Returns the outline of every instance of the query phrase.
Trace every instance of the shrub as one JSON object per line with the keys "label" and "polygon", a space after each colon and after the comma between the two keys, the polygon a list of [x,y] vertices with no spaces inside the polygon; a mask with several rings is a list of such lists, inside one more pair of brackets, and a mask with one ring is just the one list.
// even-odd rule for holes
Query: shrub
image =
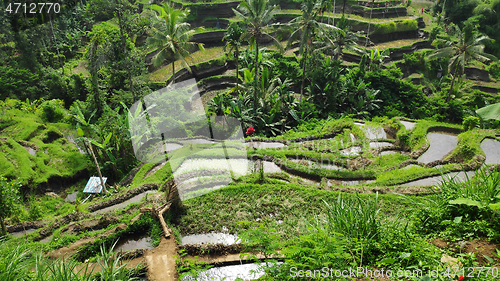
{"label": "shrub", "polygon": [[489,70],[489,74],[492,78],[496,79],[500,79],[500,64],[497,62],[495,62],[491,64]]}
{"label": "shrub", "polygon": [[471,130],[475,128],[479,128],[480,124],[480,119],[477,117],[473,116],[469,116],[465,118],[462,124],[465,131],[467,131]]}
{"label": "shrub", "polygon": [[64,102],[60,100],[56,99],[52,100],[44,101],[41,105],[42,110],[41,114],[41,118],[45,121],[47,122],[54,123],[64,121],[67,115],[66,111],[64,108]]}
{"label": "shrub", "polygon": [[446,239],[457,239],[485,237],[498,241],[500,237],[497,230],[500,226],[500,172],[488,172],[486,168],[477,171],[473,178],[467,176],[463,183],[455,178],[457,177],[444,178],[439,186],[441,194],[433,200],[429,199],[423,204],[417,203],[418,209],[415,216],[415,226],[418,231],[425,233],[429,233],[433,231],[438,231],[441,236]]}

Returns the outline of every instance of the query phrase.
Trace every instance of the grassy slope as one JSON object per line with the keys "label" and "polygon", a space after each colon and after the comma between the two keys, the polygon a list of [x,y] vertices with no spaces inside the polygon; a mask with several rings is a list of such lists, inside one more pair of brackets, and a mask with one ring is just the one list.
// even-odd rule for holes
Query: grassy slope
{"label": "grassy slope", "polygon": [[[43,121],[38,115],[17,109],[11,109],[3,112],[2,118],[0,120],[1,136],[0,157],[0,169],[3,175],[12,178],[19,178],[23,184],[31,184],[35,185],[46,182],[52,177],[70,177],[74,175],[78,172],[87,168],[86,157],[79,152],[75,145],[67,140],[66,136],[74,134],[70,124],[60,123],[48,123]],[[36,151],[36,155],[32,156],[24,147],[30,147]]]}

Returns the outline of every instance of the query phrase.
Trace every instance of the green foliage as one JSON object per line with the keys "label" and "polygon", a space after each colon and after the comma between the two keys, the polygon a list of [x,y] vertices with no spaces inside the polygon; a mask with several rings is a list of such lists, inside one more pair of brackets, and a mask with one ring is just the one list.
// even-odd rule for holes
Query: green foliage
{"label": "green foliage", "polygon": [[417,30],[418,26],[417,20],[415,19],[409,19],[411,20],[393,21],[383,23],[379,23],[374,25],[374,29],[372,33],[370,34],[387,34],[396,32],[413,31]]}
{"label": "green foliage", "polygon": [[280,77],[283,79],[289,79],[293,82],[295,86],[298,86],[302,72],[299,63],[295,57],[288,57],[276,52],[277,53],[272,53],[268,59],[272,66],[272,71],[273,75]]}
{"label": "green foliage", "polygon": [[418,88],[412,84],[395,77],[386,71],[382,70],[383,71],[371,71],[366,73],[364,80],[371,85],[371,87],[380,91],[376,97],[382,101],[379,105],[380,109],[375,112],[376,115],[381,116],[386,116],[390,117],[401,116],[418,119],[431,115],[432,113],[427,110],[426,98]]}
{"label": "green foliage", "polygon": [[10,66],[0,66],[0,89],[2,89],[0,96],[0,99],[3,100],[8,97],[13,98],[18,98],[23,99],[28,98],[32,99],[40,92],[37,88],[39,76],[38,74],[34,73],[27,69],[17,68]]}
{"label": "green foliage", "polygon": [[438,260],[441,256],[438,249],[426,241],[426,239],[417,234],[413,228],[411,221],[407,221],[402,215],[397,215],[396,217],[385,220],[380,232],[380,241],[374,245],[380,253],[379,259],[376,263],[380,266],[405,269],[414,268],[423,269],[434,265],[433,260]]}
{"label": "green foliage", "polygon": [[162,232],[161,227],[158,220],[153,217],[150,213],[144,213],[139,220],[138,220],[133,224],[128,226],[125,230],[121,230],[114,233],[106,237],[102,238],[97,238],[93,243],[87,244],[79,249],[77,253],[75,254],[74,259],[78,261],[82,262],[91,257],[93,257],[101,253],[103,248],[112,248],[116,242],[118,240],[122,237],[129,235],[140,233],[148,233],[151,237],[153,246],[158,246],[161,238]]}
{"label": "green foliage", "polygon": [[83,281],[107,281],[130,280],[136,280],[140,270],[139,266],[129,269],[124,267],[128,264],[122,261],[122,255],[113,253],[113,247],[107,249],[103,246],[100,250],[100,254],[97,261],[100,270],[91,269],[88,264],[78,269],[79,264],[75,260],[62,258],[58,260],[52,260],[44,257],[41,251],[34,251],[26,244],[19,244],[14,246],[10,242],[0,241],[2,255],[0,255],[0,277],[2,280],[11,281],[28,280],[37,281],[55,280],[60,281],[72,281],[76,280]]}
{"label": "green foliage", "polygon": [[397,131],[397,139],[399,143],[400,146],[404,148],[408,148],[410,147],[410,143],[409,143],[411,135],[411,131],[404,128],[401,129]]}
{"label": "green foliage", "polygon": [[347,246],[350,252],[355,252],[354,263],[361,266],[366,258],[364,255],[370,251],[374,243],[380,239],[379,234],[380,224],[377,217],[380,210],[377,205],[378,203],[378,193],[374,200],[370,199],[365,200],[361,199],[357,194],[355,198],[344,198],[339,194],[337,201],[332,204],[325,202],[326,208],[326,227],[331,235],[340,233],[347,241]]}
{"label": "green foliage", "polygon": [[53,100],[44,101],[40,106],[42,110],[41,113],[41,118],[45,121],[51,123],[57,123],[66,121],[65,119],[68,115],[65,109],[64,108],[64,102],[60,100],[53,99]]}
{"label": "green foliage", "polygon": [[415,217],[415,225],[420,232],[427,233],[431,231],[436,231],[441,234],[444,238],[455,239],[482,237],[486,236],[494,240],[500,239],[497,230],[500,225],[500,214],[498,211],[498,204],[500,197],[500,172],[487,172],[485,168],[477,171],[473,178],[467,177],[465,181],[461,182],[455,178],[448,178],[443,180],[440,185],[441,195],[433,200],[428,200],[426,204],[419,204]]}
{"label": "green foliage", "polygon": [[18,203],[19,199],[19,191],[20,183],[16,181],[9,180],[0,174],[0,213],[1,233],[5,235],[6,227],[5,229],[4,219],[12,215],[15,210],[16,203]]}
{"label": "green foliage", "polygon": [[475,128],[479,128],[480,124],[480,120],[478,117],[472,116],[468,116],[466,117],[465,117],[462,124],[465,131],[473,130]]}
{"label": "green foliage", "polygon": [[[31,257],[31,252],[26,244],[20,244],[14,245],[8,241],[0,239],[0,280],[11,281],[26,280],[31,266],[30,255]],[[1,182],[3,180],[0,178]]]}

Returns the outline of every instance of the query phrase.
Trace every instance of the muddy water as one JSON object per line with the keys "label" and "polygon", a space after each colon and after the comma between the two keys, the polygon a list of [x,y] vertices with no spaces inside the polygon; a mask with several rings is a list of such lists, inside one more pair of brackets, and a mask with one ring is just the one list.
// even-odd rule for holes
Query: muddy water
{"label": "muddy water", "polygon": [[269,161],[263,161],[263,166],[265,174],[266,173],[277,173],[282,172],[282,169],[277,165],[273,162]]}
{"label": "muddy water", "polygon": [[39,241],[42,243],[50,243],[52,241],[53,235],[51,235],[47,237]]}
{"label": "muddy water", "polygon": [[383,128],[379,127],[375,127],[367,126],[365,128],[366,137],[371,140],[378,139],[387,139],[388,137],[386,133]]}
{"label": "muddy water", "polygon": [[247,174],[251,163],[248,159],[203,159],[185,159],[182,163],[173,174],[176,176],[186,173],[199,170],[225,170],[227,171],[231,170],[238,176]]}
{"label": "muddy water", "polygon": [[350,138],[352,143],[356,142],[356,138],[351,132],[350,134]]}
{"label": "muddy water", "polygon": [[35,231],[35,229],[31,228],[30,229],[22,230],[24,231],[15,232],[11,233],[12,236],[17,237],[24,236],[29,234]]}
{"label": "muddy water", "polygon": [[165,143],[165,151],[168,152],[169,152],[182,148],[183,146],[179,144],[175,143]]}
{"label": "muddy water", "polygon": [[400,122],[407,130],[411,130],[415,127],[416,123],[414,122],[404,121],[400,121]]}
{"label": "muddy water", "polygon": [[400,151],[392,150],[388,150],[386,151],[382,151],[379,155],[383,156],[385,155],[389,155],[401,153]]}
{"label": "muddy water", "polygon": [[137,235],[133,236],[120,238],[119,242],[117,244],[114,249],[115,252],[124,251],[122,252],[138,249],[153,249],[153,246],[151,245],[151,241],[150,237],[142,235]]}
{"label": "muddy water", "polygon": [[230,234],[224,233],[210,233],[206,234],[197,234],[182,236],[181,239],[181,245],[194,244],[219,244],[230,245],[234,244],[239,243],[237,235]]}
{"label": "muddy water", "polygon": [[[401,185],[406,187],[415,186],[431,186],[438,185],[442,180],[443,179],[441,175],[440,176],[436,176],[418,180],[412,181]],[[465,173],[463,172],[453,172],[445,174],[444,175],[445,179],[447,179],[454,176],[456,181],[464,181],[466,178],[466,173],[469,178],[470,178],[474,175],[474,171],[469,171]]]}
{"label": "muddy water", "polygon": [[445,155],[452,151],[457,145],[457,137],[458,136],[439,132],[434,133],[430,133],[427,135],[430,145],[427,151],[422,155],[418,158],[418,162],[427,163],[442,159]]}
{"label": "muddy water", "polygon": [[408,169],[414,167],[420,167],[420,166],[415,164],[411,164],[409,165],[408,165],[402,168],[403,169]]}
{"label": "muddy water", "polygon": [[25,148],[30,155],[35,156],[36,154],[36,150],[35,150],[30,147],[23,146],[23,148]]}
{"label": "muddy water", "polygon": [[137,195],[128,200],[121,203],[104,208],[93,212],[90,214],[94,215],[106,213],[114,210],[121,209],[125,208],[128,205],[134,203],[140,202],[142,198],[144,198],[147,194],[156,193],[156,191],[150,190],[143,193]]}
{"label": "muddy water", "polygon": [[68,141],[74,144],[75,144],[75,145],[81,154],[85,154],[86,153],[85,150],[79,149],[81,148],[77,145],[76,144],[75,140],[74,142],[74,137],[70,135],[69,135],[66,137]]}
{"label": "muddy water", "polygon": [[369,144],[370,148],[377,148],[393,146],[393,144],[389,142],[370,142]]}
{"label": "muddy water", "polygon": [[489,165],[490,164],[500,164],[500,142],[496,140],[488,139],[486,139],[482,141],[480,146],[481,148],[484,152],[486,156],[485,164]]}
{"label": "muddy water", "polygon": [[271,148],[280,148],[285,147],[285,144],[277,142],[248,142],[244,144],[244,145],[250,148],[260,149]]}
{"label": "muddy water", "polygon": [[167,162],[164,162],[156,166],[146,173],[144,177],[145,178],[154,174],[155,173],[164,166]]}
{"label": "muddy water", "polygon": [[202,144],[213,144],[216,142],[212,141],[202,138],[196,138],[194,139],[184,140],[183,142],[189,143]]}
{"label": "muddy water", "polygon": [[76,202],[77,196],[78,195],[78,191],[77,191],[75,192],[74,192],[70,194],[67,194],[69,195],[65,198],[65,202],[69,202],[72,203]]}
{"label": "muddy water", "polygon": [[328,184],[329,186],[336,185],[360,185],[375,182],[375,180],[328,180]]}
{"label": "muddy water", "polygon": [[[341,170],[345,168],[332,164],[326,164],[318,162],[316,162],[308,160],[290,160],[290,161],[301,164],[301,165],[306,166],[312,168],[320,168],[334,170]],[[330,161],[324,161],[328,163]]]}
{"label": "muddy water", "polygon": [[361,147],[357,146],[352,147],[348,148],[347,148],[340,151],[341,155],[351,156],[355,156],[359,155],[362,150]]}
{"label": "muddy water", "polygon": [[243,264],[241,265],[237,265],[218,267],[211,268],[207,270],[200,273],[196,278],[190,277],[186,277],[181,279],[181,281],[189,281],[193,280],[200,281],[223,281],[234,281],[239,278],[243,280],[255,280],[259,278],[265,274],[258,264]]}

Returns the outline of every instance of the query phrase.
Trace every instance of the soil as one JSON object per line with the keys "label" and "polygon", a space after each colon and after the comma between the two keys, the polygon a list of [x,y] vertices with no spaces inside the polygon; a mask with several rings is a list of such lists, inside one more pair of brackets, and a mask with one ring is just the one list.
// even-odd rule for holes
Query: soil
{"label": "soil", "polygon": [[65,234],[65,235],[70,234],[76,234],[87,231],[91,230],[95,230],[102,229],[106,227],[111,224],[115,224],[119,220],[117,216],[104,216],[99,219],[94,219],[78,222],[72,222],[61,231],[66,233]]}
{"label": "soil", "polygon": [[480,239],[471,241],[448,242],[440,238],[438,238],[429,242],[442,249],[449,249],[455,252],[470,253],[475,253],[476,261],[481,265],[487,265],[488,261],[483,255],[487,256],[493,259],[498,262],[500,259],[496,256],[497,250],[500,250],[500,245],[484,239]]}
{"label": "soil", "polygon": [[107,207],[121,203],[141,193],[145,192],[149,190],[157,189],[160,185],[152,183],[150,184],[145,184],[137,188],[131,190],[122,195],[113,198],[108,200],[96,203],[89,206],[86,208],[90,211],[88,212],[93,212]]}
{"label": "soil", "polygon": [[437,247],[441,249],[447,248],[449,243],[444,240],[440,238],[438,238],[429,242],[431,243]]}
{"label": "soil", "polygon": [[219,254],[199,255],[187,255],[182,258],[184,260],[188,259],[207,262],[208,264],[220,266],[235,265],[247,263],[251,263],[255,262],[254,257],[262,261],[267,258],[280,259],[285,256],[280,255],[271,257],[267,257],[262,254],[256,253],[258,254],[252,253],[232,253],[234,254],[217,255]]}
{"label": "soil", "polygon": [[197,255],[201,255],[205,253],[209,253],[211,255],[218,256],[230,254],[237,254],[241,252],[244,247],[240,244],[227,245],[221,244],[201,244],[203,245],[195,244],[186,244],[188,245],[183,245],[178,248],[185,250],[186,254],[194,256]]}
{"label": "soil", "polygon": [[[56,259],[63,257],[68,257],[73,254],[77,252],[80,247],[88,243],[92,243],[98,238],[102,237],[106,237],[118,231],[126,229],[127,225],[123,223],[107,231],[102,234],[91,237],[86,237],[79,240],[72,244],[68,247],[64,247],[60,248],[48,253],[47,256]],[[132,224],[140,218],[141,214],[139,214],[130,221],[129,224]],[[89,225],[92,224],[89,220]],[[111,221],[113,218],[111,216]]]}
{"label": "soil", "polygon": [[49,253],[47,256],[52,258],[54,259],[58,259],[64,257],[68,257],[73,254],[77,252],[80,247],[86,244],[94,242],[98,237],[105,237],[110,235],[118,231],[126,229],[127,225],[125,224],[121,224],[116,227],[107,231],[104,233],[100,235],[92,237],[87,237],[79,240],[72,244],[68,247],[63,247],[55,250]]}
{"label": "soil", "polygon": [[493,243],[489,241],[482,240],[478,240],[476,241],[471,241],[470,244],[466,244],[464,250],[464,251],[468,253],[472,253],[472,252],[476,253],[476,258],[480,264],[485,265],[489,262],[488,261],[483,255],[485,255],[498,261],[499,259],[500,258],[494,256],[498,252],[495,250],[500,250],[500,245],[498,244]]}
{"label": "soil", "polygon": [[175,256],[177,256],[177,244],[174,237],[168,238],[162,237],[160,244],[157,248],[146,251],[144,255],[145,261],[146,259],[148,280],[153,281],[166,281],[177,280],[178,276],[176,268]]}

